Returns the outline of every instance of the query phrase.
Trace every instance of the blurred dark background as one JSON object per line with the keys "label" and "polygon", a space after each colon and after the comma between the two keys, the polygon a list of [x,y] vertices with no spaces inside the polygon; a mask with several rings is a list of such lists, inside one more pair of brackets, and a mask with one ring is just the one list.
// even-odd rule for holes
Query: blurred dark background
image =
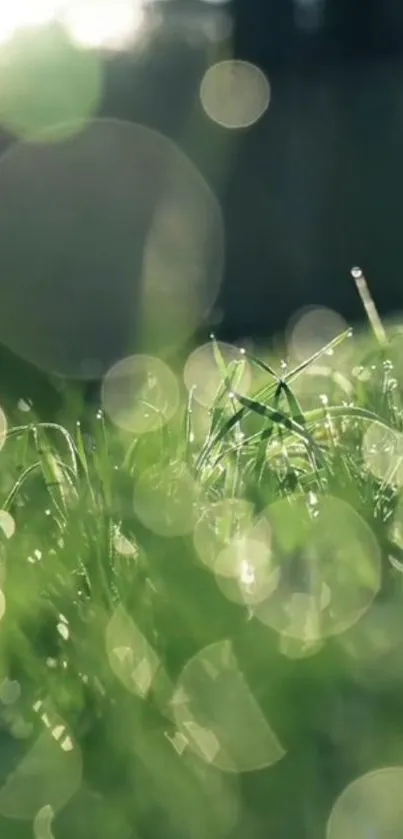
{"label": "blurred dark background", "polygon": [[235,53],[260,65],[272,82],[272,104],[260,123],[244,136],[230,191],[228,277],[238,276],[239,287],[245,290],[238,306],[236,296],[228,293],[225,309],[230,327],[262,334],[282,327],[294,310],[309,303],[331,306],[352,321],[361,318],[360,306],[349,276],[349,268],[357,263],[363,267],[382,313],[395,313],[403,308],[401,210],[403,179],[402,154],[403,124],[403,5],[395,0],[287,0],[283,1],[235,0]]}
{"label": "blurred dark background", "polygon": [[[159,23],[145,43],[126,52],[105,56],[106,83],[99,114],[132,120],[154,128],[174,139],[200,169],[222,203],[226,232],[226,267],[218,302],[201,327],[201,338],[213,327],[225,341],[248,337],[264,341],[285,328],[291,316],[302,307],[312,305],[329,306],[353,324],[363,319],[362,308],[349,272],[357,263],[364,269],[381,314],[397,316],[403,308],[403,245],[401,209],[403,190],[403,4],[398,0],[237,0],[224,3],[201,0],[166,0],[158,4]],[[271,83],[271,103],[265,115],[249,128],[232,132],[211,121],[200,106],[200,80],[208,66],[228,56],[250,61],[262,69]],[[5,353],[3,365],[13,377],[10,353]],[[12,138],[3,136],[4,148]]]}

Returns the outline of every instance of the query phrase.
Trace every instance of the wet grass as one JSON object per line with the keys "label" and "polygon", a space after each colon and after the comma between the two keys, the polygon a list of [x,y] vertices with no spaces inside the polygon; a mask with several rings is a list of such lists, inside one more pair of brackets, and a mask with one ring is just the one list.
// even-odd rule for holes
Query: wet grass
{"label": "wet grass", "polygon": [[[403,378],[400,331],[358,341],[349,329],[293,369],[244,351],[228,366],[214,338],[213,353],[223,381],[209,410],[200,409],[195,392],[185,395],[174,418],[151,433],[136,437],[119,431],[100,409],[78,421],[83,405],[68,392],[64,393],[66,422],[43,422],[27,404],[14,411],[1,454],[0,500],[1,574],[5,605],[0,637],[0,712],[2,748],[0,763],[0,830],[2,836],[50,836],[151,837],[264,836],[269,818],[276,836],[323,837],[332,806],[343,787],[355,777],[379,766],[403,763],[403,730],[399,693],[403,685],[401,628],[403,535],[400,494],[403,483]],[[274,541],[265,547],[284,558],[303,549],[312,521],[319,520],[330,498],[335,507],[322,545],[333,550],[334,533],[339,533],[341,549],[331,560],[330,580],[339,561],[346,578],[336,580],[345,600],[337,602],[329,624],[321,620],[317,597],[299,563],[282,592],[289,599],[291,590],[312,599],[316,630],[305,615],[292,631],[280,607],[279,618],[262,619],[256,565],[247,581],[218,570],[202,552],[227,547],[239,532],[259,543],[254,527],[273,507],[281,518],[267,516]],[[237,705],[237,689],[229,692],[223,713],[226,721],[234,710],[241,746],[229,742],[219,758],[180,723],[171,703],[186,667],[204,650],[218,650],[229,639],[237,665],[224,665],[241,679],[281,743],[281,755],[267,738],[267,761],[260,766],[247,735],[252,718],[261,738],[270,736],[246,706]],[[350,514],[379,554],[379,583],[368,582],[365,559],[351,551],[351,579],[342,560],[353,535]],[[57,745],[68,736],[79,759],[68,776],[40,739],[45,732]],[[367,609],[354,613],[351,591],[357,585],[356,572],[374,590]],[[245,364],[255,371],[252,390],[245,396],[240,385]],[[345,607],[354,616],[340,629],[330,629]],[[201,554],[193,535],[203,521],[207,522]],[[17,770],[34,748],[39,749],[33,765]],[[224,511],[211,525],[207,520],[211,508]],[[201,715],[205,732],[212,728],[204,705]],[[260,586],[276,591],[265,571]]]}

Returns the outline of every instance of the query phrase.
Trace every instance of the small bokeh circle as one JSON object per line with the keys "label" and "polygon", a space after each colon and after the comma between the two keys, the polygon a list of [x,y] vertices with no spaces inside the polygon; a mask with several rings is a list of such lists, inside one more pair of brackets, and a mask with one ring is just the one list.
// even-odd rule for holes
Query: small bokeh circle
{"label": "small bokeh circle", "polygon": [[[225,391],[225,375],[232,388],[243,395],[247,395],[252,383],[252,376],[249,364],[238,348],[225,342],[216,342],[215,346],[211,341],[195,349],[187,359],[184,370],[184,380],[187,390],[192,393],[194,400],[205,408],[211,408],[219,393]],[[225,374],[221,368],[221,364],[225,370]],[[220,362],[216,359],[219,354]]]}
{"label": "small bokeh circle", "polygon": [[249,127],[258,121],[266,111],[270,103],[271,91],[270,85],[264,73],[255,65],[245,61],[237,60],[225,60],[212,65],[206,72],[201,83],[200,94],[202,107],[209,118],[221,126],[228,129],[240,129]]}
{"label": "small bokeh circle", "polygon": [[121,360],[111,368],[103,379],[101,395],[103,408],[111,421],[121,429],[138,435],[157,430],[165,424],[173,417],[179,406],[179,387],[174,373],[161,359],[144,355],[135,355]]}

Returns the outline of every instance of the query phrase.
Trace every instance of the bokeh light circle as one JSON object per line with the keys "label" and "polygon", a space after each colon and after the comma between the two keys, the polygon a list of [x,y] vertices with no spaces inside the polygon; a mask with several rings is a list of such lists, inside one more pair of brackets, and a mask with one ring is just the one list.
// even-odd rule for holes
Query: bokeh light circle
{"label": "bokeh light circle", "polygon": [[280,576],[279,569],[272,563],[271,538],[271,530],[268,522],[263,515],[256,519],[253,505],[245,499],[234,497],[207,504],[202,510],[196,522],[193,533],[194,546],[201,561],[214,573],[216,583],[228,600],[243,605],[253,605],[265,601],[276,588]]}
{"label": "bokeh light circle", "polygon": [[206,504],[200,511],[194,528],[193,535],[194,544],[199,558],[210,570],[214,571],[220,553],[236,539],[241,538],[250,533],[254,520],[254,509],[252,504],[245,499],[233,497]]}
{"label": "bokeh light circle", "polygon": [[379,546],[370,528],[356,512],[342,500],[329,496],[320,498],[314,512],[308,508],[306,497],[302,495],[276,501],[265,512],[272,531],[272,568],[278,567],[280,574],[279,581],[272,595],[263,603],[257,606],[255,612],[258,619],[281,634],[297,638],[309,643],[340,633],[355,624],[370,606],[380,587],[381,559]]}
{"label": "bokeh light circle", "polygon": [[80,788],[82,779],[82,756],[78,746],[68,735],[66,727],[62,724],[57,724],[53,730],[44,729],[27,751],[18,765],[12,768],[8,775],[4,772],[0,792],[0,814],[10,819],[33,820],[40,809],[46,805],[50,806],[55,813],[62,809]]}
{"label": "bokeh light circle", "polygon": [[0,450],[2,449],[5,443],[7,436],[7,428],[8,428],[6,416],[0,406]]}
{"label": "bokeh light circle", "polygon": [[10,539],[14,535],[15,531],[15,520],[7,510],[0,510],[0,530],[3,532],[7,539]]}
{"label": "bokeh light circle", "polygon": [[267,109],[270,101],[271,91],[269,82],[263,72],[257,67],[249,62],[237,60],[225,60],[211,66],[206,72],[201,83],[200,93],[201,103],[204,110],[209,118],[223,127],[230,129],[237,129],[246,128],[257,122]]}
{"label": "bokeh light circle", "polygon": [[174,373],[162,360],[150,356],[136,355],[122,360],[111,368],[103,379],[101,398],[106,414],[115,425],[126,431],[141,434],[158,429],[172,418],[179,405],[179,387]]}
{"label": "bokeh light circle", "polygon": [[370,772],[357,779],[348,786],[339,797],[333,809],[327,825],[327,839],[368,839],[372,837],[379,839],[400,839],[403,834],[402,830],[403,816],[403,799],[402,795],[403,781],[403,766],[390,766]]}
{"label": "bokeh light circle", "polygon": [[399,493],[392,517],[389,521],[388,531],[389,537],[399,548],[403,550],[403,495]]}
{"label": "bokeh light circle", "polygon": [[219,554],[215,567],[216,580],[219,587],[228,599],[236,603],[247,605],[254,605],[265,601],[276,590],[280,577],[280,570],[278,566],[273,566],[269,544],[265,541],[254,538],[252,533],[252,537],[248,536],[234,541]]}
{"label": "bokeh light circle", "polygon": [[100,56],[74,47],[61,28],[53,26],[44,28],[20,30],[2,47],[0,53],[0,122],[3,127],[19,137],[32,141],[43,141],[60,140],[82,129],[96,113],[103,91],[103,74]]}
{"label": "bokeh light circle", "polygon": [[288,329],[288,346],[289,354],[297,361],[303,361],[318,352],[346,329],[348,325],[341,315],[328,307],[312,306],[304,309],[291,319]]}
{"label": "bokeh light circle", "polygon": [[238,666],[231,644],[227,639],[204,648],[187,662],[178,679],[172,701],[175,722],[190,748],[203,760],[223,771],[235,773],[260,770],[276,763],[286,753],[262,712]]}
{"label": "bokeh light circle", "polygon": [[134,491],[134,510],[139,519],[148,529],[161,536],[170,537],[185,535],[192,531],[196,520],[199,492],[196,484],[185,464],[176,463],[172,465],[164,467],[158,464],[142,471],[135,484]]}
{"label": "bokeh light circle", "polygon": [[399,487],[403,486],[403,434],[392,429],[377,423],[371,423],[366,430],[362,442],[362,453],[365,464],[367,468],[375,478],[384,483],[394,485]]}
{"label": "bokeh light circle", "polygon": [[159,662],[157,655],[137,626],[123,607],[119,605],[113,614],[106,628],[106,650],[110,666],[115,675],[129,691],[143,698],[148,694],[157,671]]}
{"label": "bokeh light circle", "polygon": [[[213,343],[209,342],[199,347],[190,354],[184,367],[184,379],[186,388],[192,392],[194,400],[206,408],[211,408],[221,388],[224,388],[223,374],[217,361]],[[217,342],[217,349],[225,366],[227,375],[235,390],[243,395],[247,394],[251,386],[252,376],[249,364],[236,347],[224,342]]]}
{"label": "bokeh light circle", "polygon": [[304,371],[304,375],[297,378],[293,384],[293,390],[303,410],[317,409],[321,404],[324,408],[329,404],[339,404],[342,402],[352,402],[353,386],[348,376],[340,372],[339,364],[334,364],[331,359],[330,365],[322,363],[318,364],[313,363]]}
{"label": "bokeh light circle", "polygon": [[97,359],[104,372],[120,359],[140,350],[151,355],[180,347],[200,323],[217,296],[223,268],[224,239],[221,209],[207,184],[192,163],[170,140],[149,128],[119,120],[98,119],[75,136],[57,144],[16,143],[0,159],[0,269],[3,279],[0,289],[0,339],[10,350],[49,373],[87,379],[85,359]]}

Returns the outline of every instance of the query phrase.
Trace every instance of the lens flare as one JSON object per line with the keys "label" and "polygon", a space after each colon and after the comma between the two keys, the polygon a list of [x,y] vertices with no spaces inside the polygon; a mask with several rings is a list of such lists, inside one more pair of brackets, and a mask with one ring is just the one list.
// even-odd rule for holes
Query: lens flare
{"label": "lens flare", "polygon": [[13,4],[4,5],[3,3],[0,14],[0,44],[5,43],[13,37],[18,30],[33,27],[46,25],[56,19],[58,8],[60,5],[60,0],[14,0]]}

